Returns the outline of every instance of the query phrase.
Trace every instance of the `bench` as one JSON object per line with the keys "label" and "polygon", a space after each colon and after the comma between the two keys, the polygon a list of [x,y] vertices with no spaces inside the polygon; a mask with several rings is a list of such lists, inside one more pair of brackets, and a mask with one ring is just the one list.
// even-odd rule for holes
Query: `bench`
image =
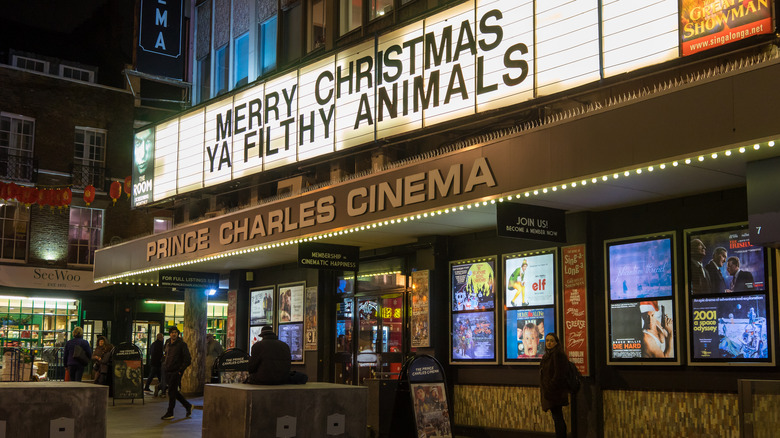
{"label": "bench", "polygon": [[362,438],[366,436],[367,400],[368,391],[366,387],[317,382],[311,382],[302,385],[206,384],[204,393],[202,438],[230,436],[250,438],[261,437],[285,438],[302,437],[355,437]]}

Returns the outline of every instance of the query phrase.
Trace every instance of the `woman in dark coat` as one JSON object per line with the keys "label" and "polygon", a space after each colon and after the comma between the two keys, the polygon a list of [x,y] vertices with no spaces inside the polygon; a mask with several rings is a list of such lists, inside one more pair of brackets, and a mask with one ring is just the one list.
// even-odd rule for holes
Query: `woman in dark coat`
{"label": "woman in dark coat", "polygon": [[109,370],[110,366],[111,354],[114,347],[102,336],[98,336],[98,345],[95,349],[93,354],[94,368],[96,372],[94,383],[104,385],[109,385],[108,379],[110,375]]}
{"label": "woman in dark coat", "polygon": [[558,338],[554,333],[548,333],[545,338],[545,345],[546,351],[541,361],[540,376],[541,405],[543,410],[551,412],[553,419],[557,438],[566,438],[566,425],[562,408],[568,404],[568,386],[566,380],[566,374],[568,366],[568,358],[562,347]]}

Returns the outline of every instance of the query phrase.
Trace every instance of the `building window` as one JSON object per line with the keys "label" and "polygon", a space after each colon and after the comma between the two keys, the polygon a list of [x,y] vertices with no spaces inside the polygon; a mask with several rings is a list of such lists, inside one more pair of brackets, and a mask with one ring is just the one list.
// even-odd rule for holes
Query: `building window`
{"label": "building window", "polygon": [[35,119],[0,112],[0,176],[10,180],[19,181],[32,181],[33,175],[33,159]]}
{"label": "building window", "polygon": [[49,63],[46,61],[39,60],[32,58],[14,55],[13,58],[13,64],[14,66],[25,70],[38,72],[41,73],[48,73],[49,67]]}
{"label": "building window", "polygon": [[276,65],[277,28],[277,18],[274,16],[259,25],[259,40],[258,44],[259,50],[259,66],[258,71],[261,76],[275,69]]}
{"label": "building window", "polygon": [[310,20],[309,33],[309,43],[307,47],[309,52],[325,45],[325,32],[326,28],[325,17],[325,0],[313,0],[310,4],[310,10],[308,16]]}
{"label": "building window", "polygon": [[94,83],[94,73],[91,71],[70,66],[60,65],[59,74],[61,77],[68,78],[85,82]]}
{"label": "building window", "polygon": [[153,234],[164,232],[173,229],[173,218],[167,217],[155,217],[153,223]]}
{"label": "building window", "polygon": [[76,127],[75,131],[74,154],[73,184],[77,187],[84,187],[90,184],[97,187],[102,185],[105,169],[106,131],[99,129],[84,127]]}
{"label": "building window", "polygon": [[249,59],[249,31],[235,39],[234,48],[234,55],[235,87],[239,87],[248,83],[248,79],[249,73],[248,69]]}
{"label": "building window", "polygon": [[197,62],[198,74],[197,80],[198,82],[196,89],[196,100],[198,103],[210,99],[211,81],[210,55],[206,55],[205,57]]}
{"label": "building window", "polygon": [[302,18],[302,10],[301,3],[299,2],[287,10],[282,11],[282,52],[283,64],[287,64],[300,58],[302,50],[302,34],[301,30],[303,23],[301,22]]}
{"label": "building window", "polygon": [[339,17],[339,27],[340,35],[343,35],[361,26],[362,6],[362,1],[350,0],[340,0]]}
{"label": "building window", "polygon": [[393,8],[393,0],[369,0],[369,20],[382,17],[391,13]]}
{"label": "building window", "polygon": [[99,248],[102,241],[103,217],[103,210],[87,208],[73,207],[69,209],[70,211],[68,250],[68,263],[73,264],[90,265],[94,264],[94,251]]}
{"label": "building window", "polygon": [[228,43],[226,45],[216,50],[215,67],[215,83],[216,95],[219,95],[228,91],[229,65]]}
{"label": "building window", "polygon": [[21,205],[14,201],[4,201],[0,207],[0,260],[26,261],[27,245],[29,222],[29,209]]}

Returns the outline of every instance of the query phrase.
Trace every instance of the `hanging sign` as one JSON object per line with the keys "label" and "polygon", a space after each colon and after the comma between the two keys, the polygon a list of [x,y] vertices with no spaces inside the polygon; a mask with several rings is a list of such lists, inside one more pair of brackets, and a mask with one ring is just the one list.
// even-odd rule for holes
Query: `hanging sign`
{"label": "hanging sign", "polygon": [[298,245],[298,265],[302,268],[313,268],[329,270],[338,270],[357,271],[359,262],[359,247],[354,246],[340,245],[310,242],[303,242]]}
{"label": "hanging sign", "polygon": [[497,232],[498,236],[557,242],[566,242],[565,212],[562,210],[510,202],[496,203]]}

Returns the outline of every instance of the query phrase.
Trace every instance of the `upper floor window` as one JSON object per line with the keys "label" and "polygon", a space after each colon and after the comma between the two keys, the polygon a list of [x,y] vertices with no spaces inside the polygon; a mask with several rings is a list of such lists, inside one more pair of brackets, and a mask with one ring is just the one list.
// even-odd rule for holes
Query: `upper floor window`
{"label": "upper floor window", "polygon": [[210,54],[197,61],[197,84],[195,89],[196,93],[196,102],[202,102],[210,98],[211,86],[211,57]]}
{"label": "upper floor window", "polygon": [[22,181],[31,181],[33,176],[33,160],[35,119],[7,113],[0,112],[0,176],[11,180]]}
{"label": "upper floor window", "polygon": [[248,83],[249,69],[249,32],[248,32],[236,38],[235,37],[234,48],[235,87],[239,87]]}
{"label": "upper floor window", "polygon": [[75,131],[74,154],[74,169],[73,173],[75,186],[82,187],[91,184],[99,187],[102,183],[105,172],[106,132],[105,130],[85,127],[76,127]]}
{"label": "upper floor window", "polygon": [[282,63],[285,64],[299,59],[301,56],[303,37],[301,29],[303,25],[302,21],[302,7],[299,1],[288,9],[282,11],[282,36],[281,53]]}
{"label": "upper floor window", "polygon": [[12,60],[14,66],[23,69],[43,73],[48,73],[49,69],[49,62],[22,56],[14,55]]}
{"label": "upper floor window", "polygon": [[393,8],[393,0],[369,0],[369,20],[382,17],[391,13]]}
{"label": "upper floor window", "polygon": [[4,201],[0,207],[0,259],[4,260],[25,261],[27,253],[27,246],[29,223],[29,209],[14,201]]}
{"label": "upper floor window", "polygon": [[76,207],[70,207],[68,247],[68,264],[76,264],[89,265],[94,264],[94,253],[96,249],[100,248],[102,240],[103,220],[103,211],[96,209]]}
{"label": "upper floor window", "polygon": [[277,24],[277,18],[275,16],[259,24],[259,39],[258,43],[259,51],[259,66],[258,71],[260,76],[269,72],[276,68]]}
{"label": "upper floor window", "polygon": [[59,71],[59,75],[63,77],[91,83],[94,82],[94,72],[87,70],[69,66],[60,65]]}
{"label": "upper floor window", "polygon": [[228,91],[229,60],[228,44],[216,50],[215,67],[215,85],[216,95],[218,95]]}
{"label": "upper floor window", "polygon": [[309,26],[309,40],[307,48],[310,51],[314,50],[325,45],[325,33],[326,29],[325,20],[325,0],[314,0],[308,4],[310,8],[308,16],[310,21]]}
{"label": "upper floor window", "polygon": [[362,0],[340,0],[339,17],[339,34],[343,35],[361,26],[362,20]]}
{"label": "upper floor window", "polygon": [[169,217],[155,217],[153,224],[153,233],[159,233],[167,231],[173,229],[173,218]]}

